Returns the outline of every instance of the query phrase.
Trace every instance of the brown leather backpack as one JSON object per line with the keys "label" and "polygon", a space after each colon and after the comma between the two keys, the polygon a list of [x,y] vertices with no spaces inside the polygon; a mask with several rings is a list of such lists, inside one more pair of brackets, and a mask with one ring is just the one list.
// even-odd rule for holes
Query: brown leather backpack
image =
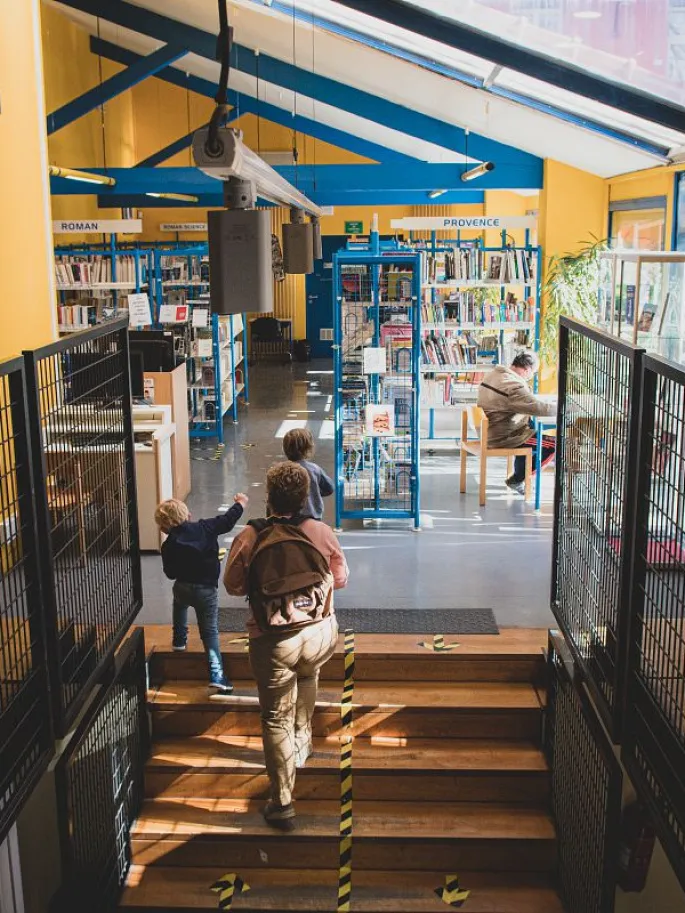
{"label": "brown leather backpack", "polygon": [[333,579],[328,562],[324,556],[299,528],[297,519],[284,520],[271,519],[250,521],[250,525],[257,531],[258,535],[248,568],[247,595],[256,623],[263,633],[280,633],[295,630],[319,621],[331,614]]}

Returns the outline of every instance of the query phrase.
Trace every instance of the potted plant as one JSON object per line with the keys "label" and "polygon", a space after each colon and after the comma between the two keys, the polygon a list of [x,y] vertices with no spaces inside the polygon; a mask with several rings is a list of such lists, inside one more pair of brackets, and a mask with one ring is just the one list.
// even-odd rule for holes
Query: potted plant
{"label": "potted plant", "polygon": [[558,330],[560,317],[569,316],[590,323],[596,323],[598,311],[598,294],[601,276],[601,268],[600,253],[608,248],[608,241],[594,239],[574,253],[550,257],[546,278],[543,288],[545,303],[541,318],[541,355],[544,361],[552,364],[556,361],[558,349]]}

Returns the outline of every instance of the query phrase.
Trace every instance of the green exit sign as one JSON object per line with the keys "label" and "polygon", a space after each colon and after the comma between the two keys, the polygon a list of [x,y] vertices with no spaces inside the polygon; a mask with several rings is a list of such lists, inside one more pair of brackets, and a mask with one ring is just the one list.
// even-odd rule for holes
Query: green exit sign
{"label": "green exit sign", "polygon": [[363,221],[345,221],[345,235],[360,235],[364,233]]}

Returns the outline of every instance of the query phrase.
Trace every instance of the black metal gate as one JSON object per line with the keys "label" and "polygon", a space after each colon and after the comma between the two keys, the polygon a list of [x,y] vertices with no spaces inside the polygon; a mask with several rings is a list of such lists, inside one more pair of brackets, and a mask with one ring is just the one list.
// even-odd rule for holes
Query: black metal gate
{"label": "black metal gate", "polygon": [[34,455],[37,525],[42,561],[42,588],[45,608],[55,731],[59,737],[65,735],[109,658],[129,627],[142,603],[142,592],[136,503],[127,324],[124,318],[25,354],[29,413]]}
{"label": "black metal gate", "polygon": [[618,740],[622,716],[628,640],[626,607],[630,597],[630,559],[632,550],[633,524],[626,522],[635,499],[635,458],[639,429],[641,362],[643,351],[576,321],[562,317],[560,335],[558,451],[555,504],[552,608],[611,737]]}
{"label": "black metal gate", "polygon": [[548,652],[548,701],[545,718],[545,748],[552,773],[552,807],[558,838],[560,890],[568,913],[612,913],[614,906],[621,806],[622,774],[611,743],[583,686],[565,641],[558,632],[550,632]]}
{"label": "black metal gate", "polygon": [[52,750],[52,734],[43,619],[39,581],[39,566],[34,527],[33,484],[26,409],[26,395],[23,359],[16,359],[0,364],[0,843],[15,819],[21,807],[45,769]]}
{"label": "black metal gate", "polygon": [[629,674],[622,756],[626,768],[655,819],[657,831],[681,883],[685,886],[685,371],[682,366],[649,355],[644,359],[641,430],[638,468],[630,633]]}
{"label": "black metal gate", "polygon": [[143,630],[138,627],[123,645],[109,666],[106,677],[108,681],[80,724],[56,768],[56,777],[63,862],[63,886],[54,905],[55,910],[71,910],[77,913],[107,913],[115,908],[130,865],[130,828],[143,802],[143,771],[149,748],[149,739],[146,703],[146,668]]}

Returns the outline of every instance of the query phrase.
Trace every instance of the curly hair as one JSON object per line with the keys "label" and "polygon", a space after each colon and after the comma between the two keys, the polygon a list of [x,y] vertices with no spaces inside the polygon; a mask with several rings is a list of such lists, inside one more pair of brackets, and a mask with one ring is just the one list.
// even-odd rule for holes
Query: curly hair
{"label": "curly hair", "polygon": [[283,451],[288,460],[297,461],[304,459],[308,459],[313,455],[315,447],[313,435],[309,429],[305,428],[297,428],[289,431],[285,434],[283,441]]}
{"label": "curly hair", "polygon": [[280,516],[296,515],[302,510],[309,494],[310,484],[309,474],[305,468],[294,462],[286,461],[273,466],[267,471],[266,482],[268,503],[273,513]]}
{"label": "curly hair", "polygon": [[160,528],[162,532],[166,534],[173,528],[180,525],[188,520],[190,516],[190,511],[185,503],[177,499],[169,499],[160,503],[156,509],[154,517],[155,521]]}

